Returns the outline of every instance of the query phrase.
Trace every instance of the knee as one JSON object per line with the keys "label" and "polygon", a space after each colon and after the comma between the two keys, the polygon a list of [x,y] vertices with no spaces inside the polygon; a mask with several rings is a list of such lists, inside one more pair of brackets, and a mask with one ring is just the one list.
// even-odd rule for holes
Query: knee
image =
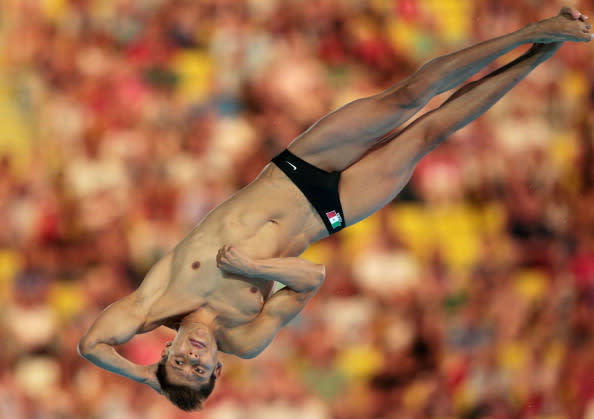
{"label": "knee", "polygon": [[401,84],[401,85],[387,91],[380,95],[380,101],[391,107],[397,107],[403,109],[418,109],[425,105],[435,94],[430,83],[421,77],[413,76],[412,77]]}
{"label": "knee", "polygon": [[418,128],[419,133],[417,138],[419,139],[419,153],[421,157],[427,154],[434,149],[445,140],[448,136],[449,129],[442,121],[434,117],[437,111],[431,111],[425,115]]}

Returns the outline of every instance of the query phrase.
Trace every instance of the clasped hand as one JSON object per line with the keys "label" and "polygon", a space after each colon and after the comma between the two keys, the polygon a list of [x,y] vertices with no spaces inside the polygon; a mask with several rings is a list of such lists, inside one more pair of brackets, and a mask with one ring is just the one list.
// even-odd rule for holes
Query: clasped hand
{"label": "clasped hand", "polygon": [[216,257],[217,265],[223,271],[234,274],[250,277],[255,273],[255,265],[252,259],[244,253],[231,245],[224,245],[218,252]]}

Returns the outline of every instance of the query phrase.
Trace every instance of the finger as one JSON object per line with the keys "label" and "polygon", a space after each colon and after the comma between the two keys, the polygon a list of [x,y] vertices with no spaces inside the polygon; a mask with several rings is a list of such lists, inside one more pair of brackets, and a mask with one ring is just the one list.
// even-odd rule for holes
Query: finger
{"label": "finger", "polygon": [[239,253],[237,249],[234,247],[230,246],[228,253],[228,256],[232,258],[237,258],[239,257]]}

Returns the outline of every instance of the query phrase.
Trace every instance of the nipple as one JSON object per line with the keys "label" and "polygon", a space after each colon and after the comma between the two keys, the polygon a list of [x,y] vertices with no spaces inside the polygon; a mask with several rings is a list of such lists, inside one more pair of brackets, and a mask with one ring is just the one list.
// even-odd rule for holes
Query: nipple
{"label": "nipple", "polygon": [[196,262],[193,262],[191,266],[193,270],[195,270],[199,268],[200,266],[200,262],[198,261],[194,261]]}

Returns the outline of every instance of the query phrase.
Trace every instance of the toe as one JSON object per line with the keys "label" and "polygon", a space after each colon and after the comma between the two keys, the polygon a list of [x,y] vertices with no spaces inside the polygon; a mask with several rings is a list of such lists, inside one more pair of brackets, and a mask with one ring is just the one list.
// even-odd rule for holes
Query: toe
{"label": "toe", "polygon": [[581,18],[582,14],[577,9],[570,7],[563,7],[560,13],[575,20],[577,20]]}
{"label": "toe", "polygon": [[575,19],[580,19],[582,15],[583,14],[576,9],[572,8],[570,8],[570,12],[572,17]]}

